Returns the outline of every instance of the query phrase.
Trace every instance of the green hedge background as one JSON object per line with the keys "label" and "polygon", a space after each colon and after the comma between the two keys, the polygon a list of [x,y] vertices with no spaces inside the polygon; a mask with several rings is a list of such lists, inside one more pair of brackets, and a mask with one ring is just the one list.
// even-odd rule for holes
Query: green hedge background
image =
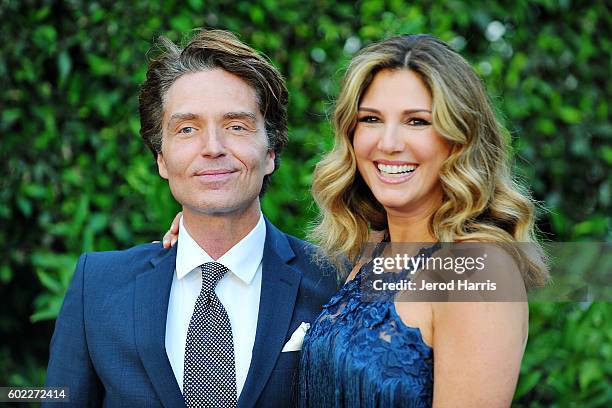
{"label": "green hedge background", "polygon": [[[124,248],[160,238],[178,208],[158,174],[151,156],[138,136],[137,91],[146,73],[146,53],[159,33],[178,41],[193,28],[202,26],[233,30],[248,43],[269,56],[286,77],[290,92],[290,143],[263,203],[264,213],[282,229],[301,237],[316,213],[308,191],[313,165],[332,142],[328,118],[344,67],[353,54],[365,44],[396,34],[427,32],[441,37],[466,56],[483,78],[502,119],[511,130],[516,171],[542,204],[539,225],[550,241],[611,241],[612,233],[610,218],[612,149],[611,92],[612,19],[609,3],[602,1],[541,0],[537,1],[347,1],[159,1],[0,1],[0,115],[0,299],[0,385],[43,385],[53,322],[80,252]],[[529,341],[515,398],[516,407],[612,406],[612,323],[610,302],[585,303],[532,303]]]}

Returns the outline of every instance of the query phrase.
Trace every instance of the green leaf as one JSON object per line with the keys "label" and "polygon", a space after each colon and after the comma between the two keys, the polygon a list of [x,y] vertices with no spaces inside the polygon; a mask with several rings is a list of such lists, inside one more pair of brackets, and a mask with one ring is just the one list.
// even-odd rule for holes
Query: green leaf
{"label": "green leaf", "polygon": [[95,213],[97,214],[93,214],[89,220],[88,224],[86,228],[90,230],[94,233],[98,232],[106,227],[107,227],[108,221],[108,216],[105,214],[99,213]]}
{"label": "green leaf", "polygon": [[33,253],[31,257],[32,263],[33,265],[45,270],[62,271],[72,271],[76,262],[76,257],[70,254],[49,252],[44,250],[40,250]]}
{"label": "green leaf", "polygon": [[69,54],[65,51],[60,52],[57,58],[58,69],[59,75],[59,80],[60,86],[64,84],[70,72],[72,67],[72,63]]}
{"label": "green leaf", "polygon": [[587,360],[580,365],[579,378],[579,382],[581,390],[586,390],[592,383],[597,382],[604,381],[603,371],[600,362],[593,360]]}
{"label": "green leaf", "polygon": [[559,112],[560,118],[565,122],[569,124],[576,124],[580,123],[582,119],[582,115],[581,111],[573,107],[566,106],[561,108]]}
{"label": "green leaf", "polygon": [[604,145],[599,150],[600,156],[608,165],[612,165],[612,147]]}
{"label": "green leaf", "polygon": [[170,19],[170,24],[173,29],[177,32],[181,34],[187,34],[194,26],[192,19],[189,15],[185,14],[180,14],[175,16]]}
{"label": "green leaf", "polygon": [[13,274],[12,269],[7,265],[2,265],[0,268],[0,280],[3,284],[7,284],[8,283],[12,280]]}
{"label": "green leaf", "polygon": [[32,206],[31,202],[23,197],[20,196],[16,198],[16,201],[17,205],[21,211],[26,217],[30,217],[32,213]]}
{"label": "green leaf", "polygon": [[34,43],[39,47],[46,50],[50,49],[54,44],[56,40],[57,34],[54,27],[49,25],[43,25],[35,28],[32,38]]}
{"label": "green leaf", "polygon": [[204,6],[204,1],[202,0],[188,0],[188,3],[191,8],[195,11],[199,12],[203,10]]}
{"label": "green leaf", "polygon": [[14,109],[6,109],[2,111],[2,126],[9,127],[11,126],[13,122],[20,118],[22,114],[21,110],[17,108],[12,108]]}
{"label": "green leaf", "polygon": [[87,54],[86,59],[93,74],[97,76],[103,76],[113,74],[117,68],[114,63],[107,59],[103,57],[93,54]]}
{"label": "green leaf", "polygon": [[543,374],[539,371],[535,371],[524,375],[520,375],[519,380],[515,393],[514,398],[517,399],[531,391],[539,381]]}
{"label": "green leaf", "polygon": [[63,288],[58,281],[42,270],[38,270],[37,273],[39,279],[42,284],[53,293],[59,294],[63,292]]}
{"label": "green leaf", "polygon": [[56,318],[60,311],[62,302],[62,298],[59,298],[59,301],[52,302],[44,309],[37,311],[31,315],[30,319],[33,323],[46,320],[52,320]]}

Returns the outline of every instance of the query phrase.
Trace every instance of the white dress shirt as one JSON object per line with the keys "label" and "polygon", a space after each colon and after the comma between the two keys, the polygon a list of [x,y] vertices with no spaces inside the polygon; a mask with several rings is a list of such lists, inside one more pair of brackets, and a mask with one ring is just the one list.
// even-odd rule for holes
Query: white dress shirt
{"label": "white dress shirt", "polygon": [[[235,360],[237,393],[240,397],[250,365],[256,332],[261,288],[263,252],[266,234],[266,227],[262,214],[257,225],[240,241],[216,261],[224,265],[230,270],[217,284],[215,292],[227,312],[232,330]],[[214,261],[191,237],[181,220],[180,222],[176,263],[170,294],[166,325],[165,349],[173,371],[181,391],[183,390],[184,362],[186,341],[189,324],[202,283],[201,264]]]}

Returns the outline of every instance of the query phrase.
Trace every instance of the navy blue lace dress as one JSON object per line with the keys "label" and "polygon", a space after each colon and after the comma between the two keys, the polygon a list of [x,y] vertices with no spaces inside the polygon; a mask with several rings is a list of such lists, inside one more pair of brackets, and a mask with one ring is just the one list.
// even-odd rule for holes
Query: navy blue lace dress
{"label": "navy blue lace dress", "polygon": [[[433,394],[433,350],[425,344],[418,329],[406,326],[401,320],[394,306],[394,296],[380,301],[362,301],[361,284],[372,272],[372,264],[368,263],[361,268],[354,279],[344,285],[323,309],[309,330],[304,340],[300,362],[299,400],[301,407],[431,407]],[[428,258],[438,247],[434,246],[420,250]]]}

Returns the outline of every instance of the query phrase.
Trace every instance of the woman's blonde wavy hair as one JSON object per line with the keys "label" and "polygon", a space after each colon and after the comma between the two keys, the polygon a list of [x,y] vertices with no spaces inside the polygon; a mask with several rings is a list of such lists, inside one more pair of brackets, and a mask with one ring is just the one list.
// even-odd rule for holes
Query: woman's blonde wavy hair
{"label": "woman's blonde wavy hair", "polygon": [[431,35],[409,35],[395,37],[369,46],[358,53],[349,64],[336,105],[333,119],[335,135],[334,147],[317,165],[314,173],[312,190],[313,196],[320,209],[320,215],[317,223],[310,232],[310,238],[319,244],[323,254],[338,266],[342,274],[346,274],[346,260],[353,264],[357,262],[372,230],[387,230],[387,213],[375,198],[357,170],[353,141],[360,101],[377,72],[386,69],[408,69],[418,73],[431,92],[433,125],[436,131],[451,144],[451,153],[441,169],[440,180],[444,195],[443,202],[431,218],[430,231],[436,239],[442,242],[476,241],[506,243],[527,242],[529,250],[519,249],[519,245],[503,245],[511,248],[517,260],[527,287],[543,285],[547,278],[545,258],[535,236],[535,205],[528,193],[513,180],[509,166],[507,141],[508,133],[498,122],[489,102],[483,84],[468,63],[445,43]]}

